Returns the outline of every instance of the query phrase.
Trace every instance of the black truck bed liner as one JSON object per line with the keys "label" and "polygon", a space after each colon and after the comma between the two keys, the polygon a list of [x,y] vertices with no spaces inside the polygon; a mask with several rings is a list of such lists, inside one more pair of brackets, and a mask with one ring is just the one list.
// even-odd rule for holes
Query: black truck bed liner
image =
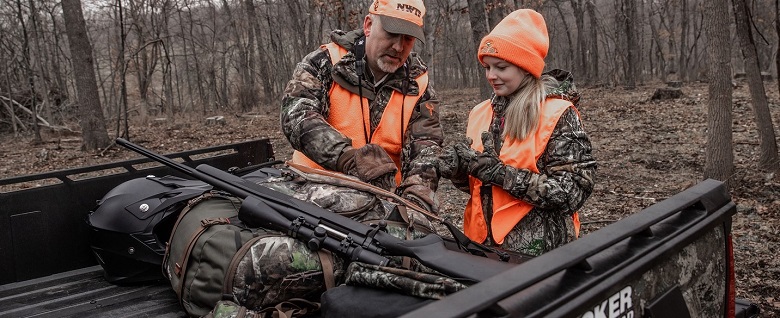
{"label": "black truck bed liner", "polygon": [[163,281],[157,284],[148,284],[133,286],[120,286],[109,283],[103,278],[103,271],[99,265],[21,282],[8,284],[0,286],[0,317],[142,317],[182,317],[186,316],[168,282]]}

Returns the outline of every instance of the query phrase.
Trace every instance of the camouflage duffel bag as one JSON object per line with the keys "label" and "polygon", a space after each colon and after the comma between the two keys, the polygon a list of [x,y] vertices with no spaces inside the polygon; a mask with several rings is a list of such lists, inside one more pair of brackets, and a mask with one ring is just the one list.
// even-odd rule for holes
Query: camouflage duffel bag
{"label": "camouflage duffel bag", "polygon": [[[237,217],[242,200],[212,191],[191,201],[181,213],[173,229],[163,264],[164,270],[187,313],[193,316],[204,316],[221,300],[230,300],[251,310],[261,310],[295,298],[316,301],[327,288],[339,284],[343,279],[344,261],[324,250],[313,252],[302,242],[278,232],[260,228],[251,228],[243,224]],[[432,226],[421,213],[392,202],[374,193],[356,189],[360,184],[330,182],[329,177],[322,179],[288,169],[265,168],[261,172],[251,173],[243,178],[269,188],[315,204],[331,211],[367,224],[386,220],[388,232],[400,238],[409,239],[418,238],[432,232]],[[392,259],[392,266],[402,266],[416,270],[426,270],[414,260],[399,257]]]}

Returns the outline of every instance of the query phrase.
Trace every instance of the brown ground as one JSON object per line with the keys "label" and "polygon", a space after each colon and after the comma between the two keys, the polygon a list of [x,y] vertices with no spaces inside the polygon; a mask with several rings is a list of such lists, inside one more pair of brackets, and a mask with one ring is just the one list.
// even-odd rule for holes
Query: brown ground
{"label": "brown ground", "polygon": [[[585,233],[598,229],[691,186],[702,179],[706,126],[707,84],[689,84],[682,88],[685,97],[671,101],[650,102],[655,87],[648,86],[629,91],[611,88],[582,89],[583,99],[580,110],[594,146],[595,155],[599,163],[596,188],[582,212]],[[739,208],[733,224],[737,274],[737,296],[758,303],[766,317],[780,317],[780,259],[774,253],[780,246],[780,221],[776,218],[780,210],[780,179],[757,170],[758,142],[747,87],[742,83],[734,92],[734,147],[736,171],[733,177],[735,187],[730,191]],[[292,150],[278,130],[278,112],[249,116],[224,115],[228,124],[222,126],[206,126],[202,117],[182,118],[160,124],[141,124],[138,119],[130,130],[130,139],[161,154],[259,138],[271,138],[278,159],[288,159]],[[32,145],[30,136],[15,137],[7,135],[0,136],[0,178],[82,166],[137,157],[134,153],[114,147],[103,153],[80,153],[78,136],[66,136],[60,133],[44,132],[45,144]],[[468,110],[477,103],[475,90],[441,91],[443,123],[448,141],[457,134],[463,134]],[[449,215],[457,215],[466,200],[465,196],[445,181],[441,185],[442,210]],[[780,127],[780,108],[776,88],[768,87],[775,127]]]}

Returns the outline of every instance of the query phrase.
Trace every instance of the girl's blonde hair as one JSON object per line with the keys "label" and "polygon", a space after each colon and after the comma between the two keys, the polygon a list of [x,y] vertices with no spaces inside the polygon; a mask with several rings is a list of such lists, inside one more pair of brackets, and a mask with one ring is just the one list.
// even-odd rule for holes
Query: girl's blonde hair
{"label": "girl's blonde hair", "polygon": [[506,110],[504,125],[503,137],[509,137],[520,140],[523,140],[530,136],[536,129],[539,123],[540,108],[549,90],[550,90],[558,85],[558,81],[550,75],[542,75],[539,79],[531,75],[527,75],[520,84],[518,89],[513,95],[509,96],[510,100]]}

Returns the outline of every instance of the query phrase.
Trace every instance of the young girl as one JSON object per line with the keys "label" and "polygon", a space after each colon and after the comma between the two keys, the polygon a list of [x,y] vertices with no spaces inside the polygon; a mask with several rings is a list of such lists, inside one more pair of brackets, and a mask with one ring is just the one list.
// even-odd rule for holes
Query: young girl
{"label": "young girl", "polygon": [[585,132],[574,104],[579,100],[568,73],[556,70],[555,74],[564,80],[560,82],[550,75],[542,73],[549,43],[544,17],[532,10],[522,9],[513,12],[501,21],[481,42],[477,57],[485,69],[487,79],[493,88],[494,96],[471,109],[466,134],[472,141],[471,145],[457,143],[444,149],[439,162],[442,176],[452,179],[455,185],[472,194],[464,213],[464,232],[474,241],[531,255],[539,255],[578,237],[579,221],[578,211],[592,192],[596,165],[591,153],[591,144]]}

